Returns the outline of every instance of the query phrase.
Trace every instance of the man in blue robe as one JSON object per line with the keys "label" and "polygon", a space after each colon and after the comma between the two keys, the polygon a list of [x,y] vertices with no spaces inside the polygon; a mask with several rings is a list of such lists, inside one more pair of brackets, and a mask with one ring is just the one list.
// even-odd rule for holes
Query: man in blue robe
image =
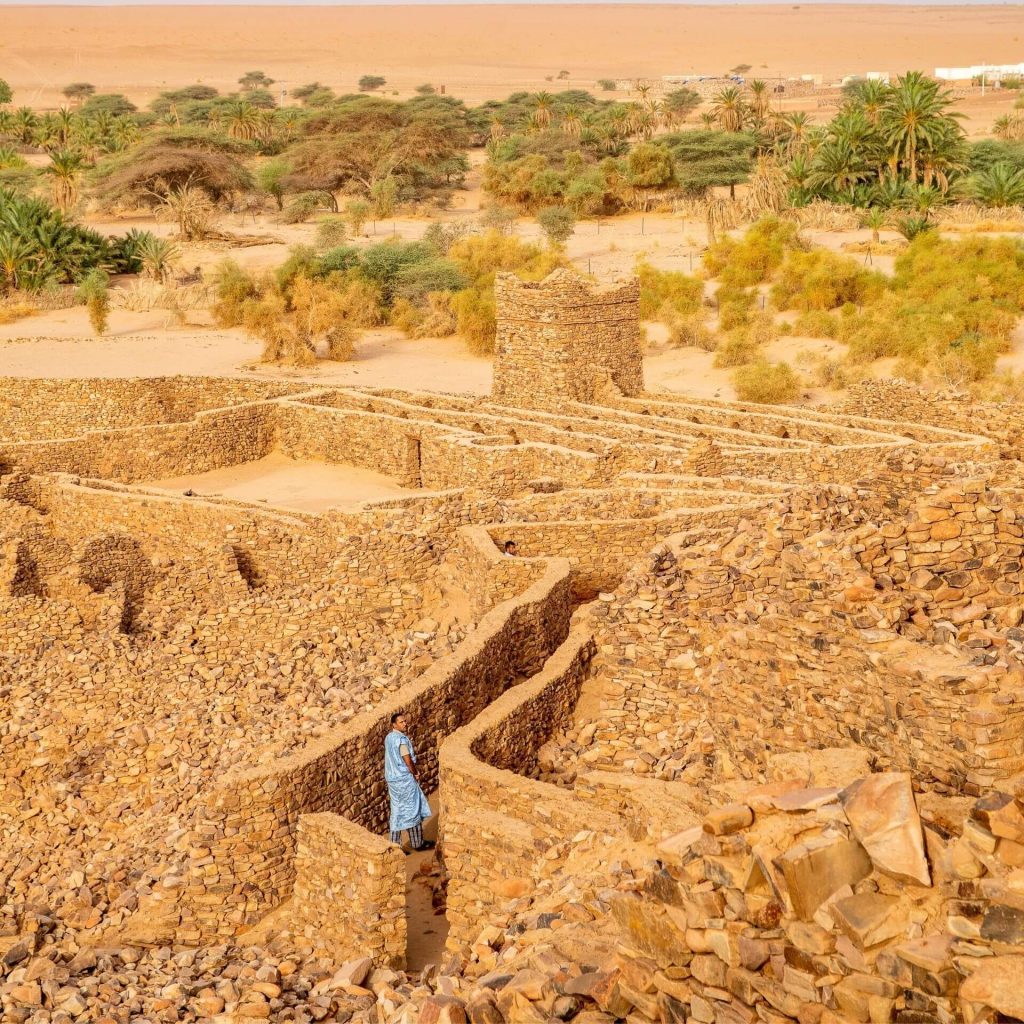
{"label": "man in blue robe", "polygon": [[403,714],[397,713],[391,717],[392,729],[385,738],[384,751],[384,772],[390,799],[390,836],[392,843],[401,844],[403,831],[408,831],[411,849],[417,851],[434,849],[435,843],[423,839],[422,824],[432,813],[427,800],[416,778],[416,757],[412,741],[406,733],[407,721]]}

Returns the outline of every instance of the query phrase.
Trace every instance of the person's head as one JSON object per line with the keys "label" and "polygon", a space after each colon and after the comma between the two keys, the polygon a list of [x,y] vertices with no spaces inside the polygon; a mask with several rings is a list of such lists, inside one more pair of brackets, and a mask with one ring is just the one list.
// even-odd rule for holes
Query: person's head
{"label": "person's head", "polygon": [[504,550],[505,554],[515,556],[518,552],[517,542],[511,539],[504,542]]}
{"label": "person's head", "polygon": [[404,713],[398,712],[391,716],[391,724],[392,728],[402,732],[405,732],[407,728],[407,720]]}

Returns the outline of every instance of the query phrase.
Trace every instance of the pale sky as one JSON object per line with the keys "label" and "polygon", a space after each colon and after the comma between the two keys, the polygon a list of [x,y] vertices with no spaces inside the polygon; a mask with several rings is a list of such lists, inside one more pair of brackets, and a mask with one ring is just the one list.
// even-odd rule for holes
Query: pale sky
{"label": "pale sky", "polygon": [[[28,4],[14,0],[0,0],[0,7],[69,6],[242,6],[391,6],[456,5],[469,4],[492,5],[526,3],[542,6],[549,5],[606,3],[625,4],[634,3],[687,5],[676,0],[415,0],[412,4],[407,0],[304,0],[300,3],[290,3],[286,0],[98,0],[41,0]],[[809,6],[833,3],[840,4],[853,3],[900,6],[1024,6],[1024,0],[798,0],[799,4]],[[792,6],[791,0],[697,0],[697,6],[752,5]]]}

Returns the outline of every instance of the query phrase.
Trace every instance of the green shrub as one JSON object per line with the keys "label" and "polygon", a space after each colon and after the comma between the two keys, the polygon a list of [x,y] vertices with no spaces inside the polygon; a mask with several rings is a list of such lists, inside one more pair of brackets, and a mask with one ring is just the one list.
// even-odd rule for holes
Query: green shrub
{"label": "green shrub", "polygon": [[575,229],[576,218],[572,210],[565,206],[551,205],[539,210],[536,216],[538,223],[545,234],[550,245],[555,246],[563,245],[572,235]]}
{"label": "green shrub", "polygon": [[396,276],[395,294],[414,304],[423,305],[429,293],[460,291],[467,286],[467,281],[463,273],[452,260],[441,258],[432,258],[408,265],[401,269]]}
{"label": "green shrub", "polygon": [[214,271],[213,281],[216,297],[211,309],[215,323],[221,327],[231,327],[241,325],[244,317],[244,304],[258,295],[259,290],[255,279],[234,261],[229,259],[221,262]]}
{"label": "green shrub", "polygon": [[792,250],[786,256],[771,290],[772,301],[778,308],[805,311],[834,309],[846,303],[862,304],[876,298],[885,289],[885,278],[879,273],[864,269],[856,260],[825,250],[804,251]]}
{"label": "green shrub", "polygon": [[347,239],[347,231],[345,221],[339,217],[327,217],[318,224],[314,246],[319,251],[334,249],[344,245]]}
{"label": "green shrub", "polygon": [[751,289],[747,289],[723,284],[716,293],[715,299],[719,315],[719,326],[723,331],[746,325],[749,321],[758,299],[757,293]]}
{"label": "green shrub", "polygon": [[704,288],[703,282],[696,278],[677,271],[666,271],[655,268],[644,260],[640,260],[636,267],[640,289],[640,319],[661,318],[665,310],[678,314],[691,314],[700,309],[703,303]]}
{"label": "green shrub", "polygon": [[797,374],[787,362],[773,364],[765,359],[761,358],[754,362],[740,367],[735,371],[733,381],[739,401],[772,404],[788,402],[796,398],[800,391],[800,382]]}
{"label": "green shrub", "polygon": [[360,250],[354,246],[341,245],[330,249],[321,254],[318,259],[319,273],[326,276],[335,273],[343,273],[358,265],[360,257]]}
{"label": "green shrub", "polygon": [[109,277],[105,272],[99,269],[94,269],[85,276],[79,285],[77,291],[77,298],[86,305],[90,322],[94,332],[98,336],[102,336],[107,328],[110,304],[109,293]]}
{"label": "green shrub", "polygon": [[809,337],[835,339],[839,330],[839,322],[833,314],[820,310],[812,310],[801,314],[793,324],[793,333]]}
{"label": "green shrub", "polygon": [[759,349],[755,341],[745,332],[738,330],[729,333],[719,344],[716,350],[713,365],[717,368],[729,368],[748,364],[758,356]]}
{"label": "green shrub", "polygon": [[676,347],[693,347],[709,352],[715,351],[719,340],[709,328],[701,311],[686,313],[677,313],[669,308],[667,313],[663,313],[661,319],[669,326],[669,343]]}
{"label": "green shrub", "polygon": [[754,224],[740,240],[725,238],[708,249],[703,261],[705,273],[725,284],[737,287],[747,287],[766,282],[783,262],[787,251],[800,247],[797,235],[797,225],[792,222],[773,217],[766,217]]}
{"label": "green shrub", "polygon": [[394,297],[399,277],[402,271],[414,264],[435,258],[430,247],[421,242],[406,242],[395,239],[391,239],[372,246],[363,251],[360,261],[360,267],[363,275],[379,287],[384,304],[389,305]]}

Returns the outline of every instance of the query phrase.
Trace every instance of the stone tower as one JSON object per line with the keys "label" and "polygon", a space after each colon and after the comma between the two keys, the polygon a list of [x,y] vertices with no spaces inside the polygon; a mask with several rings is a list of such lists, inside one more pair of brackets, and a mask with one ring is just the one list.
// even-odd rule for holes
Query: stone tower
{"label": "stone tower", "polygon": [[596,287],[566,269],[558,269],[539,283],[524,282],[512,274],[498,273],[495,284],[497,331],[492,398],[509,406],[545,406],[564,401],[597,402],[610,386],[629,397],[644,392],[639,325],[639,282]]}

